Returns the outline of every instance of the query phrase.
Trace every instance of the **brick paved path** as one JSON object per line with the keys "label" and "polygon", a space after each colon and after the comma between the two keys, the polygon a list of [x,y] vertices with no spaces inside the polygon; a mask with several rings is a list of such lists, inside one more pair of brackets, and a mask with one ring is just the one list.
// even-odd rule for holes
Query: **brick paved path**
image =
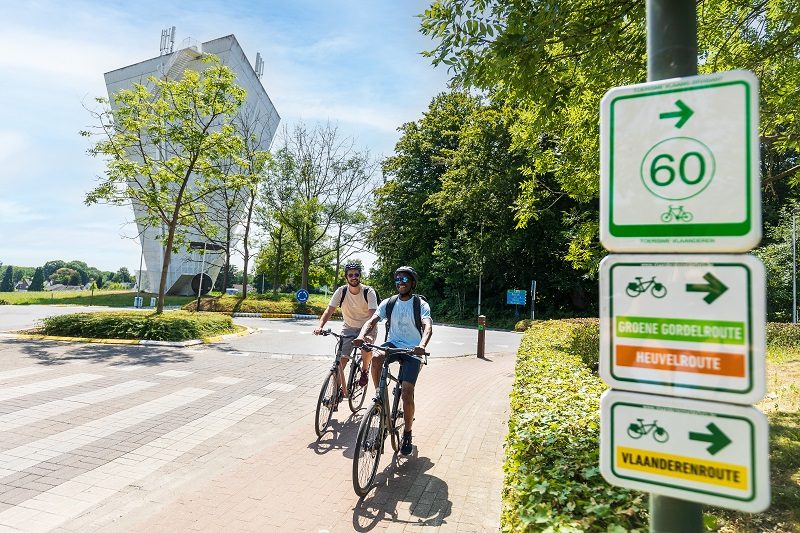
{"label": "brick paved path", "polygon": [[361,502],[354,494],[351,483],[352,447],[359,419],[343,404],[331,431],[317,442],[313,428],[313,411],[322,378],[330,363],[327,358],[250,355],[229,346],[155,350],[147,347],[80,345],[48,342],[0,341],[0,531],[350,531],[391,530],[496,531],[499,527],[502,448],[514,362],[514,354],[490,354],[487,361],[470,358],[432,359],[418,383],[414,454],[410,458],[382,456],[378,486]]}

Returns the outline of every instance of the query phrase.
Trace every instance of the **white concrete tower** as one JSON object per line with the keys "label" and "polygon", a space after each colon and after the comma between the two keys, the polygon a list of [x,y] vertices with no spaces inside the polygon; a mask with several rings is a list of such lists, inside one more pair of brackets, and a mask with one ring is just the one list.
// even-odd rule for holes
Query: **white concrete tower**
{"label": "white concrete tower", "polygon": [[[260,80],[260,75],[247,59],[234,34],[201,43],[186,38],[173,52],[174,27],[162,34],[162,55],[108,72],[104,74],[108,94],[114,107],[112,95],[122,89],[130,88],[136,83],[145,84],[150,76],[180,79],[186,69],[201,71],[208,66],[199,60],[203,54],[214,54],[236,74],[236,83],[246,90],[247,96],[243,108],[253,115],[257,115],[265,126],[261,135],[261,149],[268,150],[281,119]],[[200,271],[202,263],[204,272],[215,280],[223,264],[222,252],[205,252],[205,262],[201,260],[201,251],[181,251],[172,254],[167,276],[167,294],[192,294],[190,279]],[[147,228],[137,222],[147,277],[141,285],[151,291],[157,290],[160,282],[164,253],[162,244],[158,237],[162,228]],[[134,214],[138,220],[143,211],[142,205],[134,205]],[[199,235],[191,236],[189,240],[202,242],[209,240]],[[256,63],[259,71],[264,67],[259,53]]]}

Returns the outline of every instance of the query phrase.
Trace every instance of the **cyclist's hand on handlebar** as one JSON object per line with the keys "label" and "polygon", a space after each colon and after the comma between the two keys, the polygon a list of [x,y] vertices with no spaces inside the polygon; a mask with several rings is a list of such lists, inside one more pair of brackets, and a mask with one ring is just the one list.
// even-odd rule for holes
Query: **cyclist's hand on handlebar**
{"label": "cyclist's hand on handlebar", "polygon": [[425,355],[426,353],[426,351],[424,347],[421,346],[417,346],[413,349],[413,353],[416,355]]}
{"label": "cyclist's hand on handlebar", "polygon": [[362,346],[364,343],[365,342],[363,338],[359,337],[353,339],[352,344],[353,346],[358,347]]}
{"label": "cyclist's hand on handlebar", "polygon": [[313,330],[314,335],[319,335],[324,333],[325,331],[322,327],[318,327]]}

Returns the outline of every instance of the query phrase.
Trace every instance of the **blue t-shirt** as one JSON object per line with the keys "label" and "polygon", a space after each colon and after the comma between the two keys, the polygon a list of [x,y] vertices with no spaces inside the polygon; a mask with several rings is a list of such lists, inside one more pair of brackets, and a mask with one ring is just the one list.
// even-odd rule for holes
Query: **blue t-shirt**
{"label": "blue t-shirt", "polygon": [[[392,311],[391,321],[387,341],[393,344],[398,348],[410,349],[418,346],[421,340],[421,334],[417,327],[414,319],[413,302],[413,297],[408,300],[404,301],[398,298],[396,301]],[[422,319],[431,319],[430,308],[427,302],[420,298],[420,314]],[[376,312],[384,321],[386,318],[386,309],[389,299],[385,299],[380,303]]]}

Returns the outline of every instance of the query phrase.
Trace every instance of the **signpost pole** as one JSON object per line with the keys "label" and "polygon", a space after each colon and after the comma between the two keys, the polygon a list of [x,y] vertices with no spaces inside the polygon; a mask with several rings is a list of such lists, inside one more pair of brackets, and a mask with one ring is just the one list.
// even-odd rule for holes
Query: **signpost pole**
{"label": "signpost pole", "polygon": [[[653,81],[697,74],[697,28],[696,5],[694,0],[646,0],[647,33],[648,81]],[[703,532],[702,507],[699,503],[685,501],[650,493],[650,533],[684,532],[695,533]]]}
{"label": "signpost pole", "polygon": [[535,293],[536,295],[536,281],[532,279],[531,284],[531,321],[535,320],[534,319]]}
{"label": "signpost pole", "polygon": [[796,217],[797,213],[794,209],[792,212],[792,289],[793,296],[792,303],[792,323],[797,324],[797,285],[796,262]]}

